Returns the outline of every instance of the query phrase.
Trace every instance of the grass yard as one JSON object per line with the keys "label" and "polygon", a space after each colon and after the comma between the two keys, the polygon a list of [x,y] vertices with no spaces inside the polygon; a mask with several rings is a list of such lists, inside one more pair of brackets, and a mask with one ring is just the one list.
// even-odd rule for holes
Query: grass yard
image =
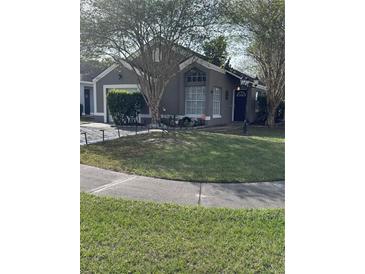
{"label": "grass yard", "polygon": [[[266,127],[262,126],[249,126],[248,129],[248,135],[251,136],[256,136],[272,138],[285,138],[285,130],[283,127],[271,128]],[[207,128],[202,129],[202,131],[217,133],[228,134],[238,135],[242,135],[243,131],[243,127],[242,123],[238,123],[236,124],[230,125],[217,127]]]}
{"label": "grass yard", "polygon": [[188,133],[170,133],[164,137],[159,133],[130,136],[106,142],[81,147],[80,155],[82,164],[89,165],[116,171],[132,173],[140,175],[170,179],[200,182],[243,182],[284,180],[284,139],[275,137],[245,136],[198,131]]}
{"label": "grass yard", "polygon": [[81,193],[81,252],[81,273],[173,273],[177,272],[194,273],[284,273],[284,209],[267,209],[243,210],[194,207],[121,200],[113,198],[99,197],[88,194]]}

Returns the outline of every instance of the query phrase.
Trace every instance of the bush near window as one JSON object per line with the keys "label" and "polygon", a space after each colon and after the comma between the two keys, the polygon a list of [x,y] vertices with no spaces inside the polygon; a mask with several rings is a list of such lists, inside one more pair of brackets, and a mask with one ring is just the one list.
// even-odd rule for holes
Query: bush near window
{"label": "bush near window", "polygon": [[176,115],[172,115],[174,116],[170,116],[167,118],[161,118],[161,124],[165,125],[169,127],[189,127],[204,126],[205,124],[205,119],[201,118],[191,118],[186,116],[180,119],[177,118]]}
{"label": "bush near window", "polygon": [[178,121],[178,126],[183,127],[190,127],[201,126],[205,125],[205,120],[201,118],[197,118],[193,119],[187,116],[182,118]]}
{"label": "bush near window", "polygon": [[126,90],[111,90],[107,95],[108,108],[113,120],[116,125],[121,125],[126,124],[131,122],[129,121],[135,120],[137,116],[141,111],[144,104],[144,99],[141,93],[132,93]]}

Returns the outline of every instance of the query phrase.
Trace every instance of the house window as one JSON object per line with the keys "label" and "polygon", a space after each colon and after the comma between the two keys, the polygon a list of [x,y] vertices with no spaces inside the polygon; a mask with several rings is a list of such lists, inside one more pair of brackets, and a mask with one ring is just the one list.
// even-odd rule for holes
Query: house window
{"label": "house window", "polygon": [[205,86],[192,86],[188,87],[185,87],[185,114],[188,115],[200,115],[204,114],[205,108]]}
{"label": "house window", "polygon": [[213,90],[213,116],[220,117],[221,111],[220,109],[221,105],[221,95],[222,89],[217,87],[216,86]]}
{"label": "house window", "polygon": [[203,72],[195,68],[194,68],[189,71],[185,73],[185,82],[189,83],[204,82],[206,81],[206,74]]}

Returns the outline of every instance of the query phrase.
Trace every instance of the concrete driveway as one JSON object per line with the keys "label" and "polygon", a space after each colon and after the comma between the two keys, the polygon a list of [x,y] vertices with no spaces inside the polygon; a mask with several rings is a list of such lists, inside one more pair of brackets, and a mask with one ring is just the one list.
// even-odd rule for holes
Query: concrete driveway
{"label": "concrete driveway", "polygon": [[[86,123],[84,122],[80,124],[80,145],[85,145],[85,136],[81,133],[86,133],[87,137],[88,144],[97,143],[103,141],[103,134],[102,129],[104,132],[104,140],[109,140],[116,139],[123,136],[131,135],[135,135],[136,131],[135,127],[131,127],[128,129],[120,129],[118,134],[118,130],[114,127],[108,124],[102,123],[90,122]],[[147,132],[145,128],[138,127],[137,130],[138,134]]]}
{"label": "concrete driveway", "polygon": [[87,192],[102,196],[110,196],[138,200],[173,203],[187,205],[200,205],[210,207],[249,208],[284,208],[285,202],[285,182],[279,182],[241,183],[201,183],[185,182],[161,179],[132,175],[106,170],[84,165],[80,165],[80,191]]}

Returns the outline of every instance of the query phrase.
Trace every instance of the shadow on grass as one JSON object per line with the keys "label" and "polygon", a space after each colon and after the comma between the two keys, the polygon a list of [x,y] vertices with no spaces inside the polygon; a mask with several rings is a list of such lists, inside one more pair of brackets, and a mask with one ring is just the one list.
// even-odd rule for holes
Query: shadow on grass
{"label": "shadow on grass", "polygon": [[[264,137],[271,138],[285,138],[285,127],[270,128],[263,126],[249,126],[248,129],[248,136]],[[202,131],[225,134],[236,135],[243,136],[243,125],[241,124],[235,124],[237,123],[229,125],[223,126],[218,126],[205,128],[200,131]]]}
{"label": "shadow on grass", "polygon": [[194,132],[192,133],[181,133],[173,134],[163,137],[159,134],[153,134],[127,137],[81,148],[81,163],[119,171],[160,178],[198,182],[248,182],[282,180],[284,176],[284,143],[266,138],[245,137],[230,135],[224,135],[205,132]]}
{"label": "shadow on grass", "polygon": [[[247,184],[219,184],[211,183],[207,185],[209,189],[208,195],[218,196],[222,199],[228,202],[233,202],[232,196],[241,199],[253,199],[260,202],[264,203],[283,202],[285,201],[285,186],[284,182],[278,182],[274,183]],[[228,195],[221,195],[226,194]]]}

